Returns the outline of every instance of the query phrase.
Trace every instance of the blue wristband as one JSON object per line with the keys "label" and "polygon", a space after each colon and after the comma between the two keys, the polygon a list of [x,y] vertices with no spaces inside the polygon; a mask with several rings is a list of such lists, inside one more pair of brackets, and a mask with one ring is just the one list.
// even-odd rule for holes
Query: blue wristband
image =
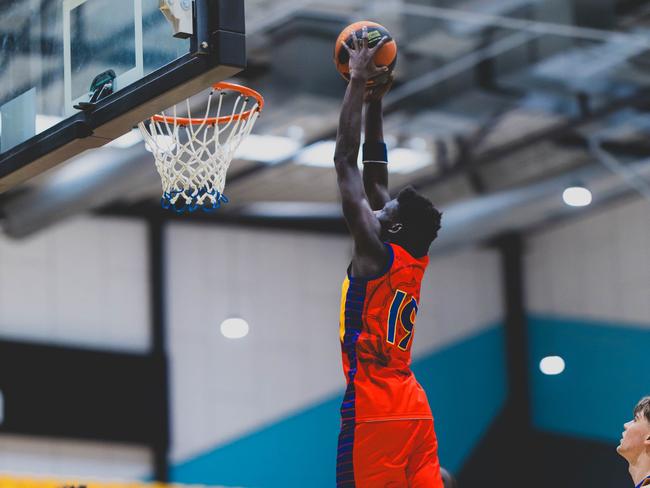
{"label": "blue wristband", "polygon": [[365,164],[365,162],[380,162],[387,163],[387,148],[385,143],[381,142],[377,142],[375,143],[364,143],[362,150],[362,160]]}

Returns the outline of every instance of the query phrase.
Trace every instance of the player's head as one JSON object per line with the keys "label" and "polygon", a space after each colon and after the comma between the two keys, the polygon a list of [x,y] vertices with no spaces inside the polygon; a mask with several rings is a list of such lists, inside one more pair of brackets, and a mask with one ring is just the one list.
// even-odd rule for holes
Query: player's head
{"label": "player's head", "polygon": [[441,225],[441,214],[427,198],[417,193],[413,188],[409,186],[402,190],[395,199],[387,202],[383,209],[376,213],[382,228],[381,239],[400,245],[416,257],[423,256],[427,253],[432,242],[436,238]]}
{"label": "player's head", "polygon": [[616,451],[629,462],[634,463],[643,455],[650,457],[650,395],[641,399],[634,409],[633,414],[633,419],[624,424],[624,431],[619,445]]}

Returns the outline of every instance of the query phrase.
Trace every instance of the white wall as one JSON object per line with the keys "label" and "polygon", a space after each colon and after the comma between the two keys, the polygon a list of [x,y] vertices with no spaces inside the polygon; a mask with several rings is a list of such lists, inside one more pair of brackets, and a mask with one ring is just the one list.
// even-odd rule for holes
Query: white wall
{"label": "white wall", "polygon": [[417,321],[416,339],[413,346],[413,354],[415,358],[421,355],[444,347],[476,334],[488,327],[500,323],[503,318],[503,304],[502,281],[500,271],[500,258],[497,251],[490,249],[469,249],[460,252],[432,258],[423,282]]}
{"label": "white wall", "polygon": [[[182,461],[313,405],[340,392],[345,384],[341,370],[338,331],[340,288],[350,259],[351,243],[348,237],[174,224],[167,229],[168,259],[167,292],[173,423],[172,460]],[[423,286],[414,350],[415,358],[475,334],[502,319],[498,255],[492,250],[472,250],[433,259]],[[241,315],[251,326],[250,336],[240,340],[226,340],[219,332],[220,321],[231,315]]]}
{"label": "white wall", "polygon": [[563,224],[531,235],[527,241],[526,266],[528,311],[532,313],[589,319],[617,324],[644,325],[650,327],[650,203],[645,200],[635,200]]}
{"label": "white wall", "polygon": [[[146,226],[140,221],[87,217],[72,220],[24,240],[12,240],[0,235],[0,339],[48,343],[75,347],[134,352],[148,352],[150,340],[149,285]],[[151,453],[145,448],[122,445],[0,435],[0,473],[133,479],[150,476],[152,467]]]}
{"label": "white wall", "polygon": [[79,218],[57,226],[24,240],[12,240],[0,234],[0,338],[5,339],[45,342],[76,346],[136,352],[148,351],[150,341],[148,267],[145,224],[137,221],[103,218]]}
{"label": "white wall", "polygon": [[20,436],[0,435],[0,472],[17,476],[27,476],[31,475],[59,477],[77,477],[82,479],[131,480],[140,479],[150,475],[152,462],[150,451],[145,448],[116,444],[70,441],[55,439],[49,440]]}
{"label": "white wall", "polygon": [[[171,369],[173,432],[173,459],[180,460],[317,401],[342,386],[343,378],[339,363],[338,327],[340,288],[349,257],[347,241],[337,237],[251,230],[210,228],[193,225],[173,225],[168,230],[168,316]],[[251,328],[249,336],[241,340],[229,340],[220,335],[220,322],[231,315],[240,315],[248,321]]]}

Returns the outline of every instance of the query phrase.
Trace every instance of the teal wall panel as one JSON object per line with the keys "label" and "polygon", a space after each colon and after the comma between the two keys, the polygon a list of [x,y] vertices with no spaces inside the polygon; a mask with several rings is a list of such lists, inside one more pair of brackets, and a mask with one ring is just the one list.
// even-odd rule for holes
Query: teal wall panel
{"label": "teal wall panel", "polygon": [[[648,350],[650,343],[650,327],[644,327],[591,321],[582,319],[532,315],[529,320],[530,363],[531,393],[534,426],[543,431],[617,443],[623,428],[622,424],[631,418],[632,408],[641,397],[650,393]],[[567,367],[562,374],[554,376],[543,375],[539,369],[539,362],[544,356],[557,355],[564,358]]]}

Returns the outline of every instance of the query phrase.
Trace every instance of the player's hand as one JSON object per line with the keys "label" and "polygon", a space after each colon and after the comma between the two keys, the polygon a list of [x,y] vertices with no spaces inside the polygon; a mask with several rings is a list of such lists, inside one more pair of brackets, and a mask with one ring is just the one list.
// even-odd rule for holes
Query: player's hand
{"label": "player's hand", "polygon": [[362,30],[362,39],[358,38],[355,31],[352,35],[352,40],[353,48],[348,47],[343,41],[343,47],[349,52],[349,68],[351,78],[360,78],[366,80],[372,79],[378,76],[383,75],[388,71],[388,67],[377,67],[373,59],[378,50],[388,41],[388,37],[383,37],[373,48],[369,48],[368,31],[365,25]]}
{"label": "player's hand", "polygon": [[383,83],[375,85],[366,89],[364,97],[364,102],[367,103],[377,102],[381,100],[390,89],[392,85],[395,77],[391,74],[387,76],[387,81]]}

